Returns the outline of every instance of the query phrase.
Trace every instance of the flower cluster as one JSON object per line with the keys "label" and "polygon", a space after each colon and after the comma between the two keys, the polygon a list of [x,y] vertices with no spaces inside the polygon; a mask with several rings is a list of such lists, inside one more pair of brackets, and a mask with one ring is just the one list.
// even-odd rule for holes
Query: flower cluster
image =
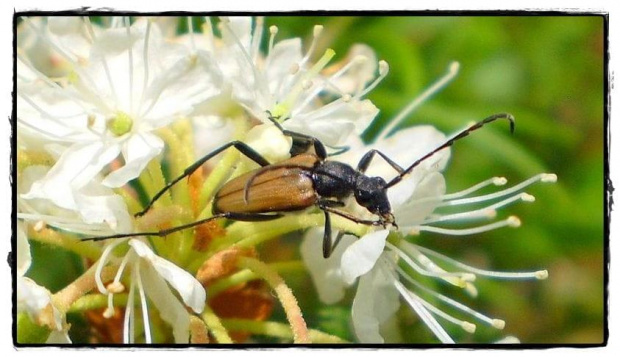
{"label": "flower cluster", "polygon": [[[380,111],[365,97],[388,73],[389,66],[364,45],[355,45],[341,61],[334,64],[335,51],[319,49],[322,26],[315,26],[311,42],[304,52],[300,38],[277,40],[278,27],[265,28],[263,18],[187,19],[188,33],[177,35],[178,19],[112,17],[95,20],[85,17],[20,18],[17,37],[17,244],[17,296],[19,323],[46,327],[41,337],[18,333],[18,342],[70,342],[69,336],[78,336],[87,342],[114,343],[199,343],[245,341],[254,334],[265,334],[296,342],[345,342],[338,337],[308,327],[293,292],[279,274],[303,265],[300,261],[267,263],[260,260],[259,244],[291,232],[305,232],[300,254],[324,304],[340,302],[351,285],[358,284],[351,314],[355,335],[360,342],[385,342],[379,327],[397,312],[403,300],[442,342],[454,342],[437,317],[473,333],[476,324],[456,318],[428,301],[428,296],[495,328],[503,328],[503,321],[485,316],[427,287],[420,277],[436,279],[476,295],[474,280],[477,276],[513,279],[546,279],[546,271],[515,273],[487,271],[471,267],[413,243],[411,237],[422,232],[459,236],[520,224],[516,217],[467,228],[451,229],[440,227],[444,222],[493,219],[500,208],[516,201],[534,200],[521,190],[533,183],[555,181],[555,174],[541,174],[511,188],[484,195],[474,195],[485,186],[503,186],[507,180],[495,177],[461,192],[447,194],[442,172],[450,156],[448,148],[426,159],[387,193],[398,227],[363,226],[342,217],[333,217],[334,240],[340,243],[328,260],[321,256],[324,216],[316,207],[269,222],[213,221],[188,229],[171,231],[165,239],[140,236],[140,232],[155,232],[209,218],[215,191],[229,180],[258,167],[234,149],[227,150],[199,167],[191,164],[232,139],[243,142],[272,164],[289,158],[295,152],[289,131],[319,139],[339,160],[355,167],[361,156],[375,148],[405,168],[446,141],[446,136],[428,125],[391,132],[421,101],[414,101],[397,116],[371,145],[363,143],[360,137]],[[74,252],[84,263],[84,273],[55,294],[28,277],[31,261],[29,240]],[[72,333],[67,314],[80,314],[95,327],[88,337]],[[393,177],[397,174],[389,164],[375,160],[365,173],[369,176]],[[268,321],[274,304],[269,288],[283,307],[289,324]],[[344,208],[358,218],[373,220],[373,215],[350,199]],[[458,67],[452,64],[450,73],[420,97],[425,99],[453,77]],[[443,206],[467,207],[481,202],[491,202],[485,208],[466,208],[457,213],[440,213]],[[171,186],[144,215],[137,215],[167,185]],[[92,242],[82,239],[125,234],[130,237]],[[38,265],[51,266],[51,261],[39,261]]]}

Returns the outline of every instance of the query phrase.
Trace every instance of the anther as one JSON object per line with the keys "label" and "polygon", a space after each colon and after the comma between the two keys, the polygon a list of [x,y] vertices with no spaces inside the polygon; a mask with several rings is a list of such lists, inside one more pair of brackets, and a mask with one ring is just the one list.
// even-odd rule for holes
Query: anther
{"label": "anther", "polygon": [[500,329],[500,330],[504,329],[505,325],[505,321],[500,319],[493,319],[491,323],[492,327],[497,328],[495,329]]}
{"label": "anther", "polygon": [[45,222],[40,220],[41,221],[37,221],[33,228],[36,232],[40,232],[42,230],[46,227],[46,223]]}
{"label": "anther", "polygon": [[472,334],[476,331],[476,325],[472,323],[466,321],[462,321],[461,326],[462,329],[469,333],[473,333]]}
{"label": "anther", "polygon": [[549,275],[547,270],[543,270],[535,272],[535,277],[539,280],[543,280],[547,279]]}
{"label": "anther", "polygon": [[492,183],[497,186],[502,186],[506,184],[507,183],[507,179],[504,177],[494,177]]}
{"label": "anther", "polygon": [[515,216],[511,216],[507,219],[506,223],[507,221],[508,226],[513,227],[519,227],[521,224],[521,222],[519,218]]}
{"label": "anther", "polygon": [[535,201],[535,197],[532,195],[526,193],[522,193],[521,196],[521,200],[527,202],[533,202]]}
{"label": "anther", "polygon": [[273,25],[269,27],[269,30],[271,35],[276,35],[278,32],[278,27],[274,25]]}
{"label": "anther", "polygon": [[121,293],[125,290],[125,286],[120,282],[118,281],[114,281],[106,286],[106,290],[110,293],[113,294]]}
{"label": "anther", "polygon": [[542,174],[541,181],[542,182],[549,183],[553,183],[557,182],[557,175],[555,174]]}

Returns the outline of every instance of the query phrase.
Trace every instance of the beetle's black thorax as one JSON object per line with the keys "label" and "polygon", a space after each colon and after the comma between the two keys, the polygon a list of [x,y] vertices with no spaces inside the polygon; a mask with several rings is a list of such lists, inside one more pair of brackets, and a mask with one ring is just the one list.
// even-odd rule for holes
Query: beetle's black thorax
{"label": "beetle's black thorax", "polygon": [[317,194],[323,197],[331,197],[339,199],[342,199],[350,196],[353,192],[357,178],[360,174],[350,166],[344,163],[333,161],[322,161],[317,164],[313,170],[312,175],[312,179],[314,183]]}
{"label": "beetle's black thorax", "polygon": [[386,191],[386,182],[380,177],[371,177],[367,176],[344,163],[333,161],[322,161],[317,164],[312,171],[312,178],[316,192],[319,196],[335,198],[340,200],[352,196],[354,196],[358,204],[366,208],[371,212],[376,214],[383,215],[389,214],[391,210]]}

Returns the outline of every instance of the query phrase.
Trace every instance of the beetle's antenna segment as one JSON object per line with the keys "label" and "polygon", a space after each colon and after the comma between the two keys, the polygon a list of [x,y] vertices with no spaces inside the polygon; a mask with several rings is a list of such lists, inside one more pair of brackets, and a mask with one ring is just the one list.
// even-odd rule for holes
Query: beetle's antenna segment
{"label": "beetle's antenna segment", "polygon": [[507,119],[510,123],[510,132],[513,133],[515,126],[515,119],[511,114],[505,113],[498,113],[490,116],[462,131],[435,149],[425,155],[419,159],[393,179],[386,185],[386,188],[392,187],[399,182],[416,167],[421,163],[438,152],[453,145],[457,141],[467,136],[472,132],[479,129],[485,125],[499,119]]}

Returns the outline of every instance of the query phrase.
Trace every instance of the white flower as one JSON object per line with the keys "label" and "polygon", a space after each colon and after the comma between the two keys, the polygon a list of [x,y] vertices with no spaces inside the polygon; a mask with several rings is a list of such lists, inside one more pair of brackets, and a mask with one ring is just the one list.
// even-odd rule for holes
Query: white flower
{"label": "white flower", "polygon": [[[425,300],[422,296],[431,296],[454,309],[459,310],[493,327],[501,329],[504,325],[504,321],[488,317],[426,287],[415,279],[415,275],[433,277],[462,289],[475,296],[477,291],[472,283],[476,276],[510,279],[544,279],[548,275],[546,271],[515,273],[487,271],[467,266],[431,250],[408,242],[397,235],[387,242],[389,231],[384,229],[373,231],[356,240],[345,237],[329,259],[323,261],[318,253],[311,253],[310,248],[320,253],[321,230],[315,229],[307,233],[301,248],[303,258],[310,271],[322,301],[332,303],[342,298],[346,287],[352,284],[359,278],[357,291],[352,308],[353,325],[359,341],[369,343],[383,343],[384,339],[379,330],[380,325],[396,312],[401,297],[439,339],[446,344],[454,342],[435,317],[458,325],[466,331],[473,333],[476,327],[472,322],[457,319]],[[445,195],[445,182],[439,170],[445,168],[449,155],[449,150],[442,150],[417,166],[410,175],[388,191],[396,222],[404,233],[413,234],[423,231],[459,236],[473,234],[505,226],[518,226],[519,220],[513,217],[486,225],[462,229],[451,229],[436,227],[430,223],[494,218],[497,209],[518,200],[532,201],[533,197],[520,191],[527,186],[538,181],[555,182],[555,175],[541,174],[508,189],[490,194],[464,198],[481,188],[490,185],[503,185],[507,181],[502,178],[492,178],[461,192]],[[389,138],[368,147],[353,143],[354,150],[341,156],[351,164],[372,147],[386,154],[405,169],[417,159],[445,142],[445,137],[430,126],[402,130]],[[472,204],[486,201],[496,202],[486,207],[444,215],[433,213],[439,206]],[[370,176],[381,176],[388,180],[398,174],[376,155],[366,174]],[[373,217],[363,208],[351,203],[349,207],[361,218]],[[408,266],[414,275],[398,266],[399,261]]]}
{"label": "white flower", "polygon": [[27,313],[31,320],[39,324],[48,326],[52,331],[48,342],[53,343],[71,343],[65,328],[65,319],[62,313],[53,305],[52,298],[50,291],[44,287],[39,285],[31,279],[25,276],[32,262],[29,243],[21,223],[18,223],[16,235],[17,251],[17,260],[16,264],[17,276],[17,313],[23,312]]}
{"label": "white flower", "polygon": [[[120,281],[126,268],[130,268],[130,279],[129,298],[125,309],[124,338],[124,343],[135,343],[134,321],[136,296],[138,293],[143,318],[146,343],[152,342],[149,318],[147,297],[157,309],[162,319],[171,325],[174,338],[176,343],[189,343],[189,332],[190,316],[185,306],[189,307],[196,313],[201,313],[204,308],[206,297],[206,293],[202,285],[194,277],[184,270],[171,262],[156,255],[147,244],[137,239],[131,239],[128,243],[131,248],[120,261],[120,265],[113,282],[105,286],[100,276],[103,269],[111,261],[118,261],[116,257],[112,256],[112,249],[127,240],[123,239],[114,241],[107,246],[101,258],[97,264],[96,281],[100,293],[108,295],[108,308],[103,316],[110,317],[113,313],[113,305],[112,300],[114,293],[122,292],[126,288]],[[176,293],[180,297],[182,301],[178,299]]]}
{"label": "white flower", "polygon": [[194,106],[220,93],[221,78],[208,53],[191,51],[184,46],[165,43],[156,28],[147,21],[138,21],[131,26],[127,25],[128,20],[115,22],[120,26],[97,30],[86,18],[79,29],[88,33],[90,44],[87,57],[81,57],[84,51],[72,52],[71,42],[64,42],[47,28],[25,19],[25,23],[72,67],[63,86],[38,71],[27,56],[18,56],[21,62],[37,75],[35,80],[18,80],[17,119],[19,130],[27,131],[57,145],[46,147],[61,156],[44,179],[34,184],[26,198],[46,198],[63,208],[78,210],[80,190],[122,153],[124,164],[107,175],[102,182],[106,187],[118,187],[137,177],[149,161],[163,150],[163,141],[152,132],[170,123],[174,120],[192,113]]}
{"label": "white flower", "polygon": [[359,45],[352,52],[352,57],[331,75],[324,75],[325,68],[334,54],[330,49],[313,66],[308,62],[314,54],[317,38],[322,30],[322,26],[315,26],[314,39],[307,53],[303,55],[301,41],[297,38],[275,41],[277,27],[271,26],[267,53],[264,57],[260,52],[263,29],[263,18],[257,18],[253,28],[251,18],[233,17],[220,20],[221,43],[217,42],[209,21],[206,27],[206,46],[216,59],[226,82],[231,86],[232,98],[254,116],[265,122],[269,122],[267,118],[268,112],[283,121],[284,128],[316,137],[326,144],[332,146],[341,145],[350,133],[361,134],[379,111],[369,100],[361,99],[387,74],[388,68],[386,62],[380,62],[379,78],[368,84],[374,78],[377,65],[373,52],[367,47]]}

